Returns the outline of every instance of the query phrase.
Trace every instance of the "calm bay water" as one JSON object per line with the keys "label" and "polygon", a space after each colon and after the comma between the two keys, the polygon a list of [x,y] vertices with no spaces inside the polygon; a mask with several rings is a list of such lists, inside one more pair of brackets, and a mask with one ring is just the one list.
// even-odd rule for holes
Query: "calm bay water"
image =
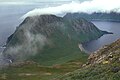
{"label": "calm bay water", "polygon": [[120,23],[116,22],[109,22],[97,21],[93,21],[94,24],[100,29],[106,31],[111,32],[114,34],[110,34],[104,35],[98,39],[96,40],[91,41],[87,43],[83,44],[83,47],[89,52],[93,52],[97,50],[103,46],[111,43],[120,38]]}

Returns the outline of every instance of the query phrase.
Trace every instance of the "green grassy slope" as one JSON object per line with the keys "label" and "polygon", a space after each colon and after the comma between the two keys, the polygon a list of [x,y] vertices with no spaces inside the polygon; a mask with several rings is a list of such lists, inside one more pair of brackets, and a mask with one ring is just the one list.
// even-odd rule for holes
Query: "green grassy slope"
{"label": "green grassy slope", "polygon": [[120,40],[119,40],[115,42],[110,45],[107,46],[101,49],[95,53],[90,56],[88,61],[86,65],[84,65],[84,67],[71,73],[65,75],[61,78],[56,80],[120,80],[120,59],[119,61],[120,57]]}
{"label": "green grassy slope", "polygon": [[83,64],[87,61],[88,55],[80,50],[78,46],[80,42],[81,43],[86,42],[98,38],[104,34],[104,32],[95,27],[93,24],[83,19],[69,20],[65,19],[52,15],[43,15],[41,16],[29,17],[25,19],[23,23],[19,26],[13,35],[9,37],[7,43],[7,47],[3,54],[6,58],[11,59],[15,61],[7,67],[0,70],[0,80],[53,80],[58,78],[66,74],[78,69],[82,67],[82,63]]}
{"label": "green grassy slope", "polygon": [[77,60],[72,60],[63,64],[59,65],[58,63],[58,65],[50,66],[41,66],[40,64],[32,62],[26,62],[22,63],[24,62],[19,63],[19,65],[15,65],[15,63],[8,67],[1,70],[0,71],[0,80],[52,80],[57,78],[61,76],[62,75],[67,74],[65,73],[71,72],[75,70],[80,68],[82,64],[86,62],[87,56],[84,56],[84,57],[76,59]]}

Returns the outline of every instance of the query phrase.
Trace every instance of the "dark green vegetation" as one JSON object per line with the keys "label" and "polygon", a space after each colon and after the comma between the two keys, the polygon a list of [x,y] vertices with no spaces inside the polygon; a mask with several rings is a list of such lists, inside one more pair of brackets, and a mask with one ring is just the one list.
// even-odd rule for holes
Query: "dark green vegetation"
{"label": "dark green vegetation", "polygon": [[88,61],[84,66],[84,67],[71,73],[67,74],[61,78],[56,80],[120,80],[120,40],[119,40],[115,42],[110,45],[104,47],[98,51],[90,55],[89,59],[88,57]]}
{"label": "dark green vegetation", "polygon": [[[99,29],[95,27],[92,23],[80,18],[75,19],[71,19],[63,18],[52,15],[43,15],[39,16],[29,17],[24,20],[17,29],[8,39],[6,47],[7,47],[3,54],[4,54],[4,57],[13,61],[10,65],[0,70],[0,80],[95,80],[101,80],[115,80],[119,79],[119,73],[120,75],[119,68],[119,61],[118,59],[120,55],[117,51],[120,47],[119,46],[119,42],[113,45],[113,43],[111,46],[101,50],[90,56],[88,62],[87,61],[88,56],[88,55],[80,50],[78,46],[81,42],[82,43],[95,39],[96,39],[103,35],[107,33],[107,32],[99,30]],[[108,56],[110,52],[111,55],[112,53],[112,57],[110,54],[110,61]],[[87,63],[86,62],[88,63],[83,68],[83,64]],[[118,46],[114,46],[117,44]],[[79,69],[81,70],[76,70]]]}
{"label": "dark green vegetation", "polygon": [[[18,63],[14,63],[9,66],[10,67],[5,68],[0,71],[0,80],[119,80],[120,78],[120,40],[117,40],[117,41],[109,45],[105,46],[101,49],[97,51],[89,56],[88,60],[86,60],[87,56],[82,57],[84,58],[79,58],[75,60],[70,61],[60,65],[48,66],[42,66],[38,63],[30,61]],[[87,62],[86,63],[86,64],[83,63]]]}
{"label": "dark green vegetation", "polygon": [[82,64],[86,62],[86,60],[87,56],[83,56],[85,57],[81,58],[67,62],[61,65],[47,66],[41,66],[40,64],[33,62],[30,61],[18,63],[14,63],[12,64],[8,67],[1,70],[0,71],[0,80],[52,80],[57,78],[61,76],[67,74],[65,73],[71,72],[77,69],[81,68]]}
{"label": "dark green vegetation", "polygon": [[115,12],[106,13],[100,12],[95,12],[91,14],[85,13],[72,13],[74,14],[70,13],[66,14],[65,18],[84,18],[91,21],[92,19],[92,21],[96,20],[97,22],[97,20],[100,21],[98,20],[103,21],[113,21],[118,22],[116,21],[120,22],[120,14]]}
{"label": "dark green vegetation", "polygon": [[107,33],[104,31],[102,31],[95,27],[95,25],[90,22],[89,22],[84,19],[79,18],[77,19],[70,19],[58,17],[54,15],[40,15],[42,16],[27,17],[20,25],[17,29],[14,34],[12,34],[8,39],[6,47],[7,45],[7,47],[3,54],[4,54],[5,57],[11,59],[15,62],[18,61],[22,61],[31,60],[39,63],[42,65],[50,66],[53,65],[58,64],[62,64],[67,62],[78,58],[82,58],[85,54],[82,52],[80,50],[78,46],[81,43],[96,39],[105,34]]}

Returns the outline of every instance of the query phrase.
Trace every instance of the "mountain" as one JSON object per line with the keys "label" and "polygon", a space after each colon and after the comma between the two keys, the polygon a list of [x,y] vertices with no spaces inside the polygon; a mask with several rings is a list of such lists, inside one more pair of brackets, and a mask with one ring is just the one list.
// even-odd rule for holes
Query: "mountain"
{"label": "mountain", "polygon": [[86,13],[68,13],[63,17],[68,18],[84,18],[90,21],[111,21],[120,22],[120,13],[112,12],[108,13],[104,12],[95,12],[90,14]]}
{"label": "mountain", "polygon": [[69,73],[64,76],[60,79],[56,79],[59,80],[119,80],[120,78],[120,39],[116,41],[109,45],[104,46],[104,47],[90,55],[86,64],[83,65],[83,68],[82,68],[71,73]]}
{"label": "mountain", "polygon": [[6,59],[8,59],[13,62],[30,60],[41,64],[42,65],[49,65],[60,64],[79,58],[83,59],[85,55],[88,55],[83,53],[85,52],[80,51],[79,47],[78,47],[80,43],[88,42],[88,41],[96,39],[105,34],[108,32],[99,30],[93,23],[87,21],[87,20],[80,18],[74,19],[70,19],[54,16],[56,15],[41,15],[39,16],[27,17],[19,26],[16,30],[8,39],[6,46],[7,47],[4,51],[3,53]]}

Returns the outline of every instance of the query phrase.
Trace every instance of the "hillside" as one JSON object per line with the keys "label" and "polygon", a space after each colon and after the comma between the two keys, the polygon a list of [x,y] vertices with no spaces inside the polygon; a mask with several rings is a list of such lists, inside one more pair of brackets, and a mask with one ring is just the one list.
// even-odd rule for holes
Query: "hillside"
{"label": "hillside", "polygon": [[90,14],[86,13],[68,13],[63,17],[68,18],[70,19],[71,17],[72,19],[75,18],[85,18],[86,20],[93,21],[107,21],[120,22],[120,13],[112,12],[108,13],[104,12],[95,12]]}
{"label": "hillside", "polygon": [[80,58],[84,58],[83,56],[87,55],[82,53],[79,48],[79,46],[78,48],[79,43],[83,43],[88,41],[96,39],[103,35],[107,33],[107,32],[99,30],[93,23],[87,21],[87,20],[79,18],[77,19],[70,19],[54,16],[56,15],[42,15],[40,16],[27,17],[19,26],[16,30],[8,39],[6,47],[7,47],[4,51],[3,55],[4,53],[5,58],[12,60],[14,62],[18,61],[22,61],[31,60],[39,63],[42,65],[49,65],[60,64],[82,57]]}
{"label": "hillside", "polygon": [[[9,67],[4,68],[1,70],[0,71],[0,80],[119,80],[120,78],[120,44],[120,39],[115,42],[109,45],[104,46],[104,47],[97,51],[93,53],[89,56],[88,60],[86,60],[87,56],[83,58],[79,58],[75,60],[72,60],[63,64],[59,65],[49,66],[43,66],[35,62],[27,61],[28,62],[13,63],[9,65]],[[87,64],[84,64],[85,63]]]}
{"label": "hillside", "polygon": [[99,50],[95,52],[89,56],[88,61],[87,63],[82,66],[84,67],[71,73],[66,74],[66,75],[59,79],[56,80],[119,80],[120,78],[120,39],[118,40],[113,43],[109,45],[105,46]]}

